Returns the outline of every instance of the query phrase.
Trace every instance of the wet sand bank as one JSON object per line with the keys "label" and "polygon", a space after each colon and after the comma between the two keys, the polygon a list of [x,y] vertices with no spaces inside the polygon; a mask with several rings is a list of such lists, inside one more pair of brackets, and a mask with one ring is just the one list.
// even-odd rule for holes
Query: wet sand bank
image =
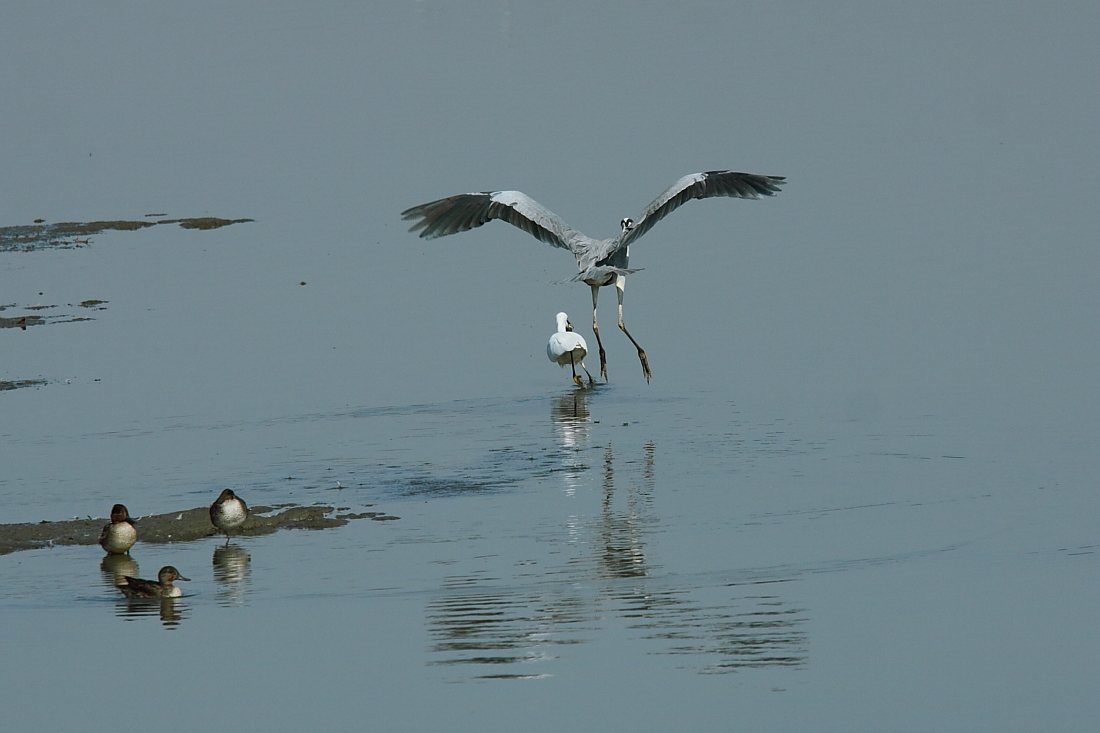
{"label": "wet sand bank", "polygon": [[[233,532],[233,536],[244,536],[268,534],[284,529],[323,529],[345,525],[355,519],[371,519],[377,521],[391,521],[399,518],[382,512],[351,513],[331,506],[309,506],[281,505],[276,507],[257,506],[252,508],[249,519],[241,529]],[[93,545],[98,543],[100,533],[109,518],[87,518],[62,521],[44,521],[37,523],[0,525],[0,555],[22,550],[59,545]],[[138,542],[160,544],[191,541],[221,534],[210,522],[209,508],[205,506],[186,510],[135,518],[134,522],[139,534]]]}
{"label": "wet sand bank", "polygon": [[183,229],[210,230],[234,224],[252,222],[250,218],[226,219],[214,217],[195,217],[191,218],[148,220],[113,220],[107,221],[46,223],[41,219],[30,225],[0,227],[0,252],[9,251],[29,252],[45,248],[57,248],[68,249],[79,248],[90,244],[90,236],[110,230],[119,231],[133,231],[164,224],[177,224]]}

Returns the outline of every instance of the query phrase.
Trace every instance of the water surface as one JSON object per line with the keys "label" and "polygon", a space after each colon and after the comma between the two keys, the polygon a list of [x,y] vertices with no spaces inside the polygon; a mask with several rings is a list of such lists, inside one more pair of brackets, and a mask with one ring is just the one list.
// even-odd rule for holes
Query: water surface
{"label": "water surface", "polygon": [[[105,516],[119,500],[139,517],[203,507],[229,486],[255,505],[320,506],[397,518],[250,537],[136,545],[128,558],[106,561],[97,546],[55,546],[0,555],[0,644],[6,653],[0,707],[12,730],[119,729],[110,712],[171,717],[165,727],[511,730],[611,729],[894,730],[1091,730],[1096,714],[1099,349],[1096,338],[1096,97],[1083,70],[1096,68],[1095,6],[825,7],[637,4],[633,7],[486,2],[455,6],[427,1],[374,6],[313,5],[306,11],[197,3],[173,9],[112,4],[12,9],[0,30],[2,227],[216,218],[255,220],[203,231],[161,226],[76,232],[55,246],[0,253],[0,384],[0,439],[0,524]],[[607,237],[682,174],[721,167],[789,178],[774,200],[689,202],[632,248],[624,317],[654,368],[648,386],[605,292],[601,308],[611,381],[585,392],[545,359],[545,344],[562,309],[591,343],[588,288],[571,284],[571,258],[501,223],[430,243],[406,233],[400,210],[465,190],[522,189],[589,235]],[[113,587],[120,575],[152,576],[169,563],[191,579],[178,601],[130,604]]]}

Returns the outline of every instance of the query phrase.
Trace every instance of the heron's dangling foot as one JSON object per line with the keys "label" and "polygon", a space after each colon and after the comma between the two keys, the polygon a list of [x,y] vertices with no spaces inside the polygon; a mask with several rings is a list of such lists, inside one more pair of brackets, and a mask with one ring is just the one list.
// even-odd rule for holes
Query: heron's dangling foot
{"label": "heron's dangling foot", "polygon": [[583,387],[584,385],[583,379],[576,374],[574,372],[573,377],[573,381],[579,386]]}
{"label": "heron's dangling foot", "polygon": [[607,383],[608,379],[606,365],[606,354],[601,344],[599,348],[600,364],[600,370],[601,376]]}
{"label": "heron's dangling foot", "polygon": [[637,350],[643,373],[643,374],[648,384],[652,375],[648,364],[648,360],[644,351],[627,330],[620,317],[619,325],[624,334],[628,337]]}
{"label": "heron's dangling foot", "polygon": [[648,363],[648,359],[643,349],[639,348],[638,353],[645,379],[649,383],[651,376],[651,372]]}

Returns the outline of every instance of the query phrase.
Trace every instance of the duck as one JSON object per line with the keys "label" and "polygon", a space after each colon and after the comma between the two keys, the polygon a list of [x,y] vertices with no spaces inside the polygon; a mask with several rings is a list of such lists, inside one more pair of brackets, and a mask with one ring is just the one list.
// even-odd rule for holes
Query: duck
{"label": "duck", "polygon": [[182,590],[172,584],[177,580],[189,581],[190,579],[182,576],[174,566],[165,566],[158,572],[158,581],[153,581],[127,576],[125,578],[127,584],[118,586],[119,590],[128,598],[173,598],[182,596]]}
{"label": "duck", "polygon": [[210,518],[213,525],[218,529],[225,532],[228,545],[230,537],[229,532],[242,526],[248,518],[250,512],[245,502],[230,489],[224,489],[210,508]]}
{"label": "duck", "polygon": [[104,526],[99,539],[99,544],[109,554],[126,554],[135,543],[138,536],[137,530],[130,518],[126,506],[121,504],[115,504],[111,510],[110,523]]}

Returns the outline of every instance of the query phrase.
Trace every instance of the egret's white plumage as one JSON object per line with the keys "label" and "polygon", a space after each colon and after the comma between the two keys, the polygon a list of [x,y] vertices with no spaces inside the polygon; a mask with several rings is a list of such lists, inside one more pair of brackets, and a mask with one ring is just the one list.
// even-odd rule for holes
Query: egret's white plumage
{"label": "egret's white plumage", "polygon": [[583,386],[583,381],[575,372],[578,363],[589,378],[590,385],[595,383],[584,364],[583,360],[587,353],[587,345],[583,337],[575,333],[566,313],[561,312],[556,315],[557,325],[557,332],[550,337],[547,347],[547,355],[550,360],[562,367],[570,364],[573,375],[573,379],[578,385]]}
{"label": "egret's white plumage", "polygon": [[598,342],[602,377],[607,378],[605,351],[600,340],[596,312],[599,287],[616,285],[619,308],[618,325],[637,349],[644,376],[648,382],[651,376],[646,354],[625,328],[622,307],[626,275],[637,271],[628,268],[629,246],[648,231],[659,221],[687,201],[721,196],[748,199],[774,195],[785,182],[784,178],[724,170],[695,173],[681,178],[650,203],[638,220],[623,219],[618,237],[595,240],[569,227],[561,218],[520,191],[498,191],[461,194],[415,206],[402,212],[403,219],[416,221],[409,231],[421,230],[420,237],[430,239],[473,229],[493,219],[500,219],[529,233],[541,241],[570,251],[577,261],[578,273],[572,279],[591,286],[593,305],[593,330]]}

